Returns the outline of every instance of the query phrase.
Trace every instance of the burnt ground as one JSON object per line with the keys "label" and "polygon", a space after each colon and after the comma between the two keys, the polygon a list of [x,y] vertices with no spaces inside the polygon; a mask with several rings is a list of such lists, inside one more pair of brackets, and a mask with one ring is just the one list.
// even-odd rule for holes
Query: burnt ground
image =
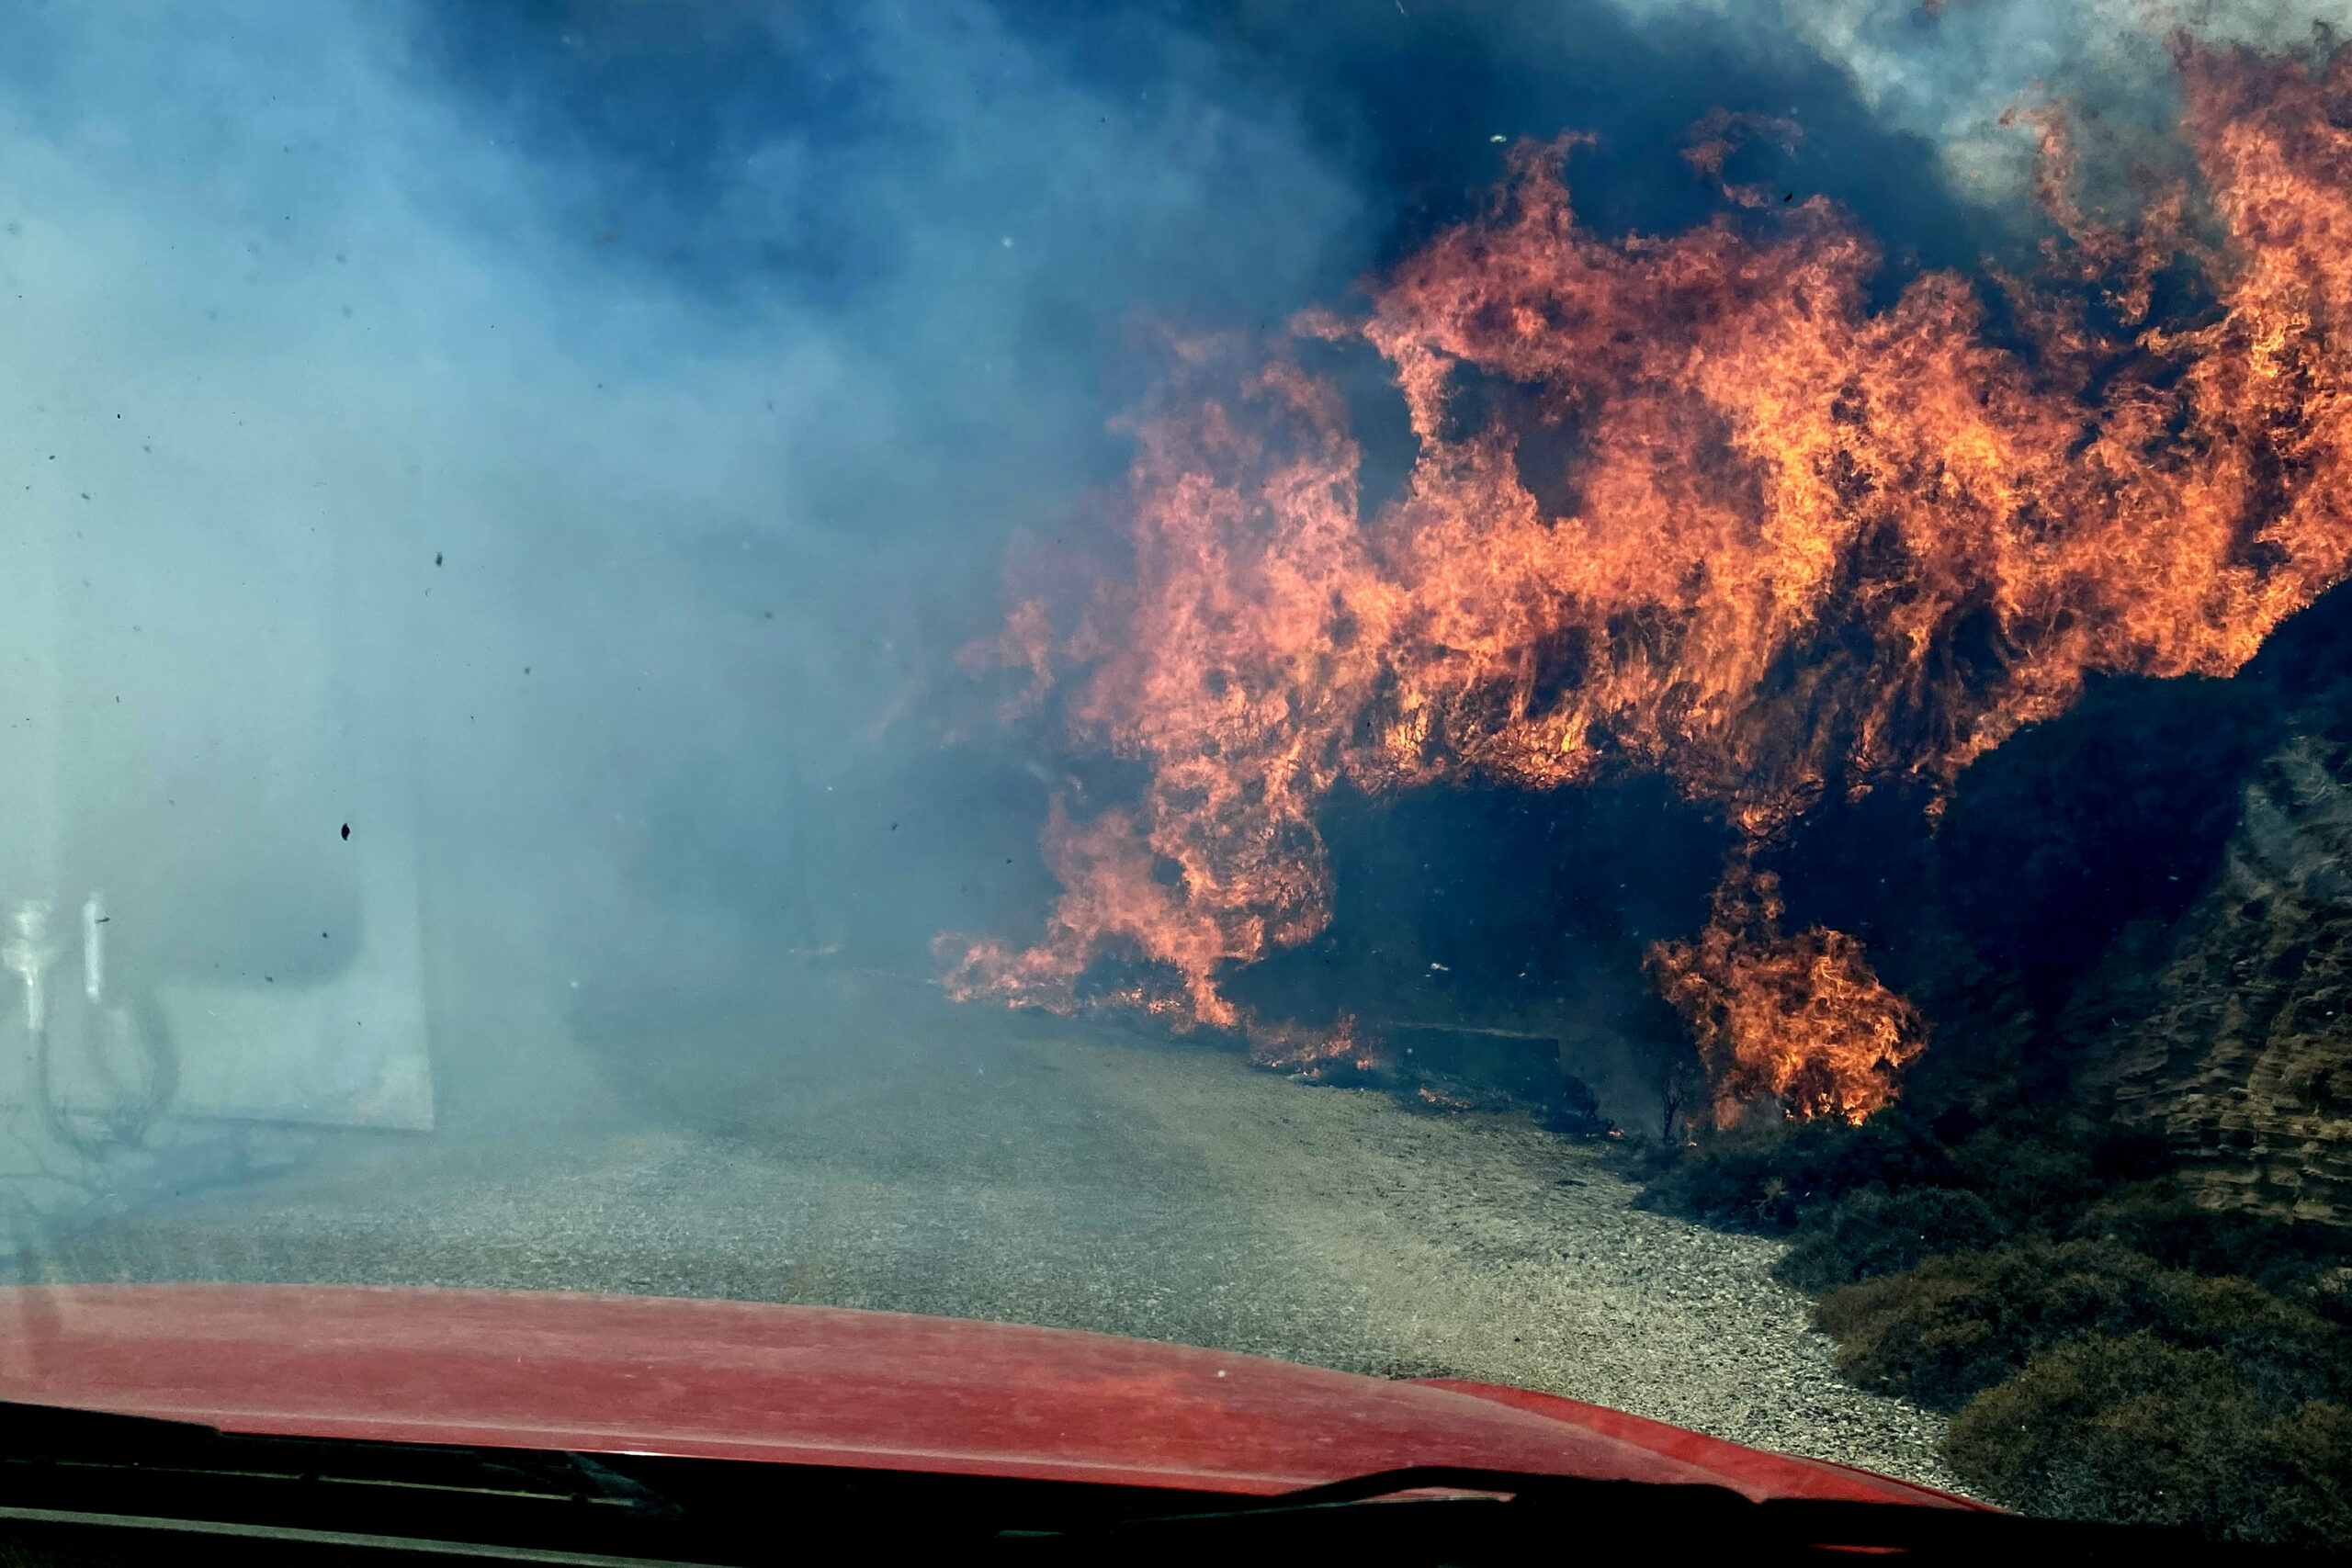
{"label": "burnt ground", "polygon": [[1605,1145],[1565,1140],[1521,1116],[1417,1113],[1380,1092],[1311,1087],[1253,1068],[1231,1055],[989,1010],[964,1010],[871,982],[832,998],[854,1038],[721,1059],[706,1042],[680,1042],[673,1080],[700,1087],[667,1096],[574,1063],[449,1107],[438,1133],[321,1134],[274,1176],[186,1196],[50,1245],[37,1267],[47,1279],[192,1279],[492,1286],[722,1296],[919,1311],[1073,1326],[1232,1348],[1374,1374],[1460,1376],[1552,1390],[1755,1444],[1837,1459],[1950,1487],[1937,1453],[1940,1419],[1838,1382],[1803,1297],[1768,1279],[1781,1242],[1718,1234],[1634,1207]]}

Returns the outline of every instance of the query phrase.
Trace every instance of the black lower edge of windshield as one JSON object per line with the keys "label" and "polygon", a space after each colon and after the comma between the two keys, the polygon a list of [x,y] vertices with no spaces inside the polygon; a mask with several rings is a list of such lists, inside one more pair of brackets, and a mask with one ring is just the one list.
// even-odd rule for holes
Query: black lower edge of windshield
{"label": "black lower edge of windshield", "polygon": [[197,1425],[0,1404],[0,1562],[27,1567],[226,1558],[256,1564],[340,1562],[766,1564],[802,1555],[946,1554],[984,1562],[1344,1561],[1351,1564],[1513,1562],[1634,1554],[1643,1561],[1851,1562],[1857,1551],[1917,1562],[1987,1563],[2018,1552],[2091,1562],[2314,1561],[2279,1549],[2211,1543],[2162,1530],[1892,1504],[1775,1500],[1758,1504],[1726,1490],[1442,1468],[1393,1472],[1276,1496],[863,1468],[236,1435]]}

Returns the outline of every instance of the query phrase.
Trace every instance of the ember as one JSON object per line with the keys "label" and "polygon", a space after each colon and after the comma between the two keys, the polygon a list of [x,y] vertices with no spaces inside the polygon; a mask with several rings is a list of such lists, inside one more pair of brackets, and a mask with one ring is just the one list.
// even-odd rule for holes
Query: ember
{"label": "ember", "polygon": [[[1045,843],[1064,891],[1037,944],[964,948],[949,978],[955,994],[1067,1009],[1106,954],[1140,962],[1118,998],[1189,1024],[1252,1028],[1217,977],[1325,928],[1334,888],[1315,814],[1335,784],[1385,790],[1477,777],[1536,791],[1652,770],[1723,811],[1746,840],[1703,934],[1652,951],[1652,977],[1692,1026],[1716,1079],[1719,1118],[1764,1095],[1796,1115],[1861,1117],[1888,1102],[1924,1035],[1915,1010],[1876,980],[1857,941],[1827,929],[1783,935],[1775,887],[1749,867],[1826,797],[1909,779],[1935,796],[1976,756],[2072,703],[2089,671],[2227,674],[2352,564],[2352,434],[2342,389],[2352,346],[2352,136],[2339,128],[2352,71],[2181,45],[2184,124],[2205,188],[2160,193],[2126,229],[2076,210],[2062,120],[2041,117],[2044,203],[2059,232],[2035,278],[1995,278],[2012,318],[1997,335],[1968,279],[1928,272],[1878,312],[1864,303],[1876,252],[1827,202],[1766,206],[1676,235],[1607,242],[1577,226],[1564,174],[1577,140],[1520,147],[1488,210],[1403,262],[1356,321],[1311,312],[1298,335],[1376,348],[1408,409],[1418,455],[1402,494],[1364,516],[1360,451],[1340,391],[1288,349],[1223,339],[1179,343],[1162,399],[1133,426],[1132,581],[1103,590],[1072,633],[1046,649],[1037,605],[1017,610],[1004,649],[1033,675],[1028,705],[1057,679],[1079,735],[1149,770],[1141,804],[1081,817],[1068,791],[1054,803]],[[1286,1060],[1354,1048],[1256,1023]],[[1712,175],[1727,120],[1701,127],[1693,167]],[[2154,310],[2160,285],[2211,299],[2201,312]]]}

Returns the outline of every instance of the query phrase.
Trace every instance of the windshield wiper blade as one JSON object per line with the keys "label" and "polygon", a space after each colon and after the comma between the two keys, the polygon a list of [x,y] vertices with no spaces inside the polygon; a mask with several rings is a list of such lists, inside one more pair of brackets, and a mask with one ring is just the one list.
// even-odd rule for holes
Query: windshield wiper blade
{"label": "windshield wiper blade", "polygon": [[2201,1562],[2301,1562],[2335,1560],[2278,1547],[2212,1543],[2167,1529],[2025,1517],[2014,1514],[1900,1503],[1781,1498],[1757,1501],[1721,1486],[1610,1480],[1435,1465],[1386,1471],[1236,1504],[1230,1508],[1133,1519],[1093,1529],[1003,1542],[1015,1560],[1204,1561],[1228,1555],[1250,1561],[1277,1551],[1345,1555],[1351,1563],[1524,1562],[1530,1551],[1555,1557],[1565,1546],[1595,1554],[1623,1551],[1702,1562],[1717,1556],[1740,1562],[1851,1562],[1855,1551],[1897,1553],[1906,1562],[1968,1562],[1974,1568],[2007,1554],[2064,1554],[2081,1563],[2142,1564],[2188,1555]]}
{"label": "windshield wiper blade", "polygon": [[407,1443],[390,1440],[232,1433],[198,1422],[66,1406],[0,1401],[0,1463],[96,1466],[254,1478],[276,1476],[462,1492],[496,1493],[595,1502],[650,1516],[675,1510],[652,1489],[589,1456],[566,1451]]}
{"label": "windshield wiper blade", "polygon": [[127,1450],[147,1452],[197,1448],[224,1437],[219,1428],[199,1423],[67,1406],[0,1401],[0,1454],[12,1454],[28,1446],[52,1457],[88,1452],[119,1456]]}
{"label": "windshield wiper blade", "polygon": [[665,1558],[688,1534],[683,1510],[652,1488],[591,1456],[556,1450],[445,1446],[368,1439],[233,1433],[194,1422],[57,1406],[0,1402],[0,1508],[20,1528],[54,1517],[138,1516],[149,1529],[175,1518],[198,1532],[215,1528],[395,1537],[423,1530],[444,1543],[469,1540],[497,1548],[540,1548]]}
{"label": "windshield wiper blade", "polygon": [[965,1544],[1018,1562],[1256,1560],[1278,1552],[1345,1553],[1354,1568],[1387,1563],[1518,1563],[1564,1548],[1689,1559],[1724,1554],[1742,1563],[1851,1560],[1854,1548],[1896,1552],[1914,1562],[1998,1561],[2002,1554],[2068,1554],[2085,1563],[2144,1563],[2191,1551],[2202,1562],[2309,1562],[2281,1549],[2209,1544],[2176,1532],[1894,1503],[1749,1498],[1725,1488],[1453,1467],[1395,1469],[1257,1499],[1128,1492],[1083,1507],[1074,1496],[1043,1504],[1046,1529],[995,1531],[1039,1505],[1009,1500],[1026,1483],[728,1461],[627,1461],[557,1450],[461,1448],[374,1440],[235,1434],[196,1422],[0,1401],[0,1506],[61,1507],[317,1529],[430,1528],[440,1539],[714,1562],[765,1561],[779,1538],[857,1517],[878,1541],[956,1522],[940,1515],[976,1510]]}

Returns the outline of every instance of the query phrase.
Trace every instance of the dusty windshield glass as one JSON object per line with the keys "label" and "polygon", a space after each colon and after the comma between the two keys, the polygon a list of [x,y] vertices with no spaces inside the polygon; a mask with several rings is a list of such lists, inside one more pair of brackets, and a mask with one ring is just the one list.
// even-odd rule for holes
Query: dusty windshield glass
{"label": "dusty windshield glass", "polygon": [[2340,6],[1995,0],[1297,5],[158,5],[8,7],[0,33],[0,1165],[12,1279],[511,1287],[877,1307],[1170,1339],[1367,1373],[1523,1386],[2041,1511],[2352,1543],[2352,605],[2335,587],[2352,567],[2352,68]]}

